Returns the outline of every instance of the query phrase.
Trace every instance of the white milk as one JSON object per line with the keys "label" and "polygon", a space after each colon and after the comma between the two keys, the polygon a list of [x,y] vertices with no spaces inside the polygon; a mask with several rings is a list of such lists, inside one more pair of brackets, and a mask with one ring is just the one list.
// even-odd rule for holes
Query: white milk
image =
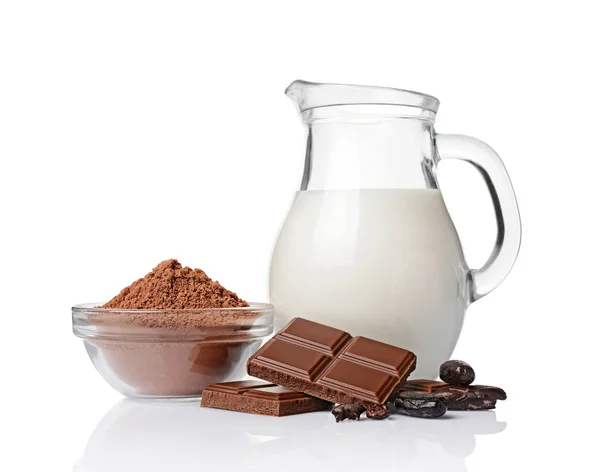
{"label": "white milk", "polygon": [[361,190],[299,191],[277,241],[272,260],[270,278],[270,298],[275,306],[277,329],[294,317],[302,317],[343,329],[354,335],[361,335],[409,349],[417,354],[417,369],[412,377],[436,377],[440,363],[448,359],[458,339],[466,306],[466,267],[457,235],[439,191],[426,189],[369,189]]}

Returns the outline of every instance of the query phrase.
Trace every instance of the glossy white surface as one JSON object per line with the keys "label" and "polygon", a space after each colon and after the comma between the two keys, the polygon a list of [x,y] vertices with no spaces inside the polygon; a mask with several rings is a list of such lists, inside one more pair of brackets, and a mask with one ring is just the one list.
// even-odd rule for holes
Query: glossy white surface
{"label": "glossy white surface", "polygon": [[[274,418],[200,407],[198,402],[166,403],[123,399],[106,389],[98,375],[98,382],[79,387],[73,382],[72,397],[59,391],[44,393],[28,404],[6,410],[9,447],[0,459],[2,470],[37,470],[88,472],[124,472],[195,471],[210,466],[228,470],[302,471],[313,470],[350,471],[439,471],[504,472],[508,470],[535,470],[539,467],[554,467],[565,470],[588,463],[594,453],[594,436],[585,434],[589,425],[596,417],[593,411],[578,415],[574,408],[562,409],[558,395],[538,395],[535,385],[502,385],[508,389],[509,399],[499,404],[495,412],[451,412],[440,420],[424,420],[395,415],[384,421],[367,420],[337,423],[329,412]],[[86,378],[89,371],[84,370],[81,377]]]}
{"label": "glossy white surface", "polygon": [[266,417],[212,409],[200,408],[197,404],[179,405],[154,404],[124,399],[111,408],[95,428],[74,468],[78,472],[120,471],[139,470],[158,472],[173,467],[180,471],[194,471],[210,464],[226,470],[302,471],[331,469],[393,471],[406,467],[416,470],[427,470],[443,466],[446,472],[466,471],[469,458],[475,451],[478,438],[488,436],[491,444],[507,427],[506,421],[498,421],[496,412],[452,413],[440,420],[425,420],[396,416],[384,421],[363,420],[336,424],[329,411],[279,418]]}

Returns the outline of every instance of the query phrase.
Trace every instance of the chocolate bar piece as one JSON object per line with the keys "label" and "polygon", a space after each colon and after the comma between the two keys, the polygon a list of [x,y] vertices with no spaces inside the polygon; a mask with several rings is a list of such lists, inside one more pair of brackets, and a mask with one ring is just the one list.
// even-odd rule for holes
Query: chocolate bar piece
{"label": "chocolate bar piece", "polygon": [[402,391],[416,391],[423,392],[432,393],[441,388],[448,386],[448,384],[440,381],[424,379],[411,379],[406,382],[401,388]]}
{"label": "chocolate bar piece", "polygon": [[369,405],[384,404],[392,394],[396,392],[416,366],[416,356],[410,351],[364,337],[353,337],[346,332],[301,318],[295,318],[252,356],[248,361],[248,374],[325,400],[341,404],[350,403]]}
{"label": "chocolate bar piece", "polygon": [[286,388],[262,381],[254,381],[250,380],[212,384],[202,392],[201,406],[272,416],[283,416],[331,409],[333,405],[329,402],[298,392],[291,391]]}

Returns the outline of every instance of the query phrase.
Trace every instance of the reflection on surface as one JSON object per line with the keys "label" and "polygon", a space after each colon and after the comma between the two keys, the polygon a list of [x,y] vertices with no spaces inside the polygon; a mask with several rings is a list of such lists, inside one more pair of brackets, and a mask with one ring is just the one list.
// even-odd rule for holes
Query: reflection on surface
{"label": "reflection on surface", "polygon": [[336,424],[332,416],[326,412],[315,413],[279,418],[200,408],[197,402],[184,404],[158,403],[122,400],[109,411],[98,425],[89,440],[83,457],[74,467],[77,472],[107,471],[114,472],[140,470],[147,472],[162,471],[197,471],[208,465],[219,466],[226,471],[237,467],[241,470],[332,470],[371,470],[375,471],[426,470],[443,467],[444,472],[466,471],[465,458],[475,450],[475,435],[497,434],[506,428],[506,423],[497,421],[495,412],[449,412],[445,417],[435,420],[416,419],[396,415],[385,421],[366,420]]}

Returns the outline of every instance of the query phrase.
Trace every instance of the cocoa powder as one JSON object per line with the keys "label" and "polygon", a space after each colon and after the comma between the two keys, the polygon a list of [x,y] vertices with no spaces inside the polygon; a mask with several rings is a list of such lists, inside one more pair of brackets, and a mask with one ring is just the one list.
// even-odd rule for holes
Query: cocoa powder
{"label": "cocoa powder", "polygon": [[[248,303],[207,276],[202,270],[183,267],[175,258],[162,262],[144,277],[125,288],[115,297],[99,308],[111,309],[92,315],[91,320],[101,332],[110,333],[116,341],[98,341],[96,345],[102,355],[99,359],[112,374],[112,383],[118,390],[127,391],[133,396],[198,396],[208,384],[230,380],[239,380],[245,373],[245,361],[261,343],[255,339],[248,339],[243,330],[239,331],[239,337],[228,328],[223,328],[227,341],[219,342],[219,326],[240,326],[246,319],[250,322],[258,316],[258,311],[249,308],[245,310],[222,310],[226,309],[250,307]],[[132,333],[150,335],[153,342],[139,342],[119,341]],[[202,341],[184,340],[196,338],[196,332]],[[207,338],[207,328],[211,329],[211,338]]]}
{"label": "cocoa powder", "polygon": [[129,309],[193,309],[247,307],[248,303],[241,299],[234,293],[226,289],[216,281],[212,281],[203,270],[184,267],[175,259],[170,259],[162,262],[144,277],[125,288],[115,297],[101,307],[104,308]]}

